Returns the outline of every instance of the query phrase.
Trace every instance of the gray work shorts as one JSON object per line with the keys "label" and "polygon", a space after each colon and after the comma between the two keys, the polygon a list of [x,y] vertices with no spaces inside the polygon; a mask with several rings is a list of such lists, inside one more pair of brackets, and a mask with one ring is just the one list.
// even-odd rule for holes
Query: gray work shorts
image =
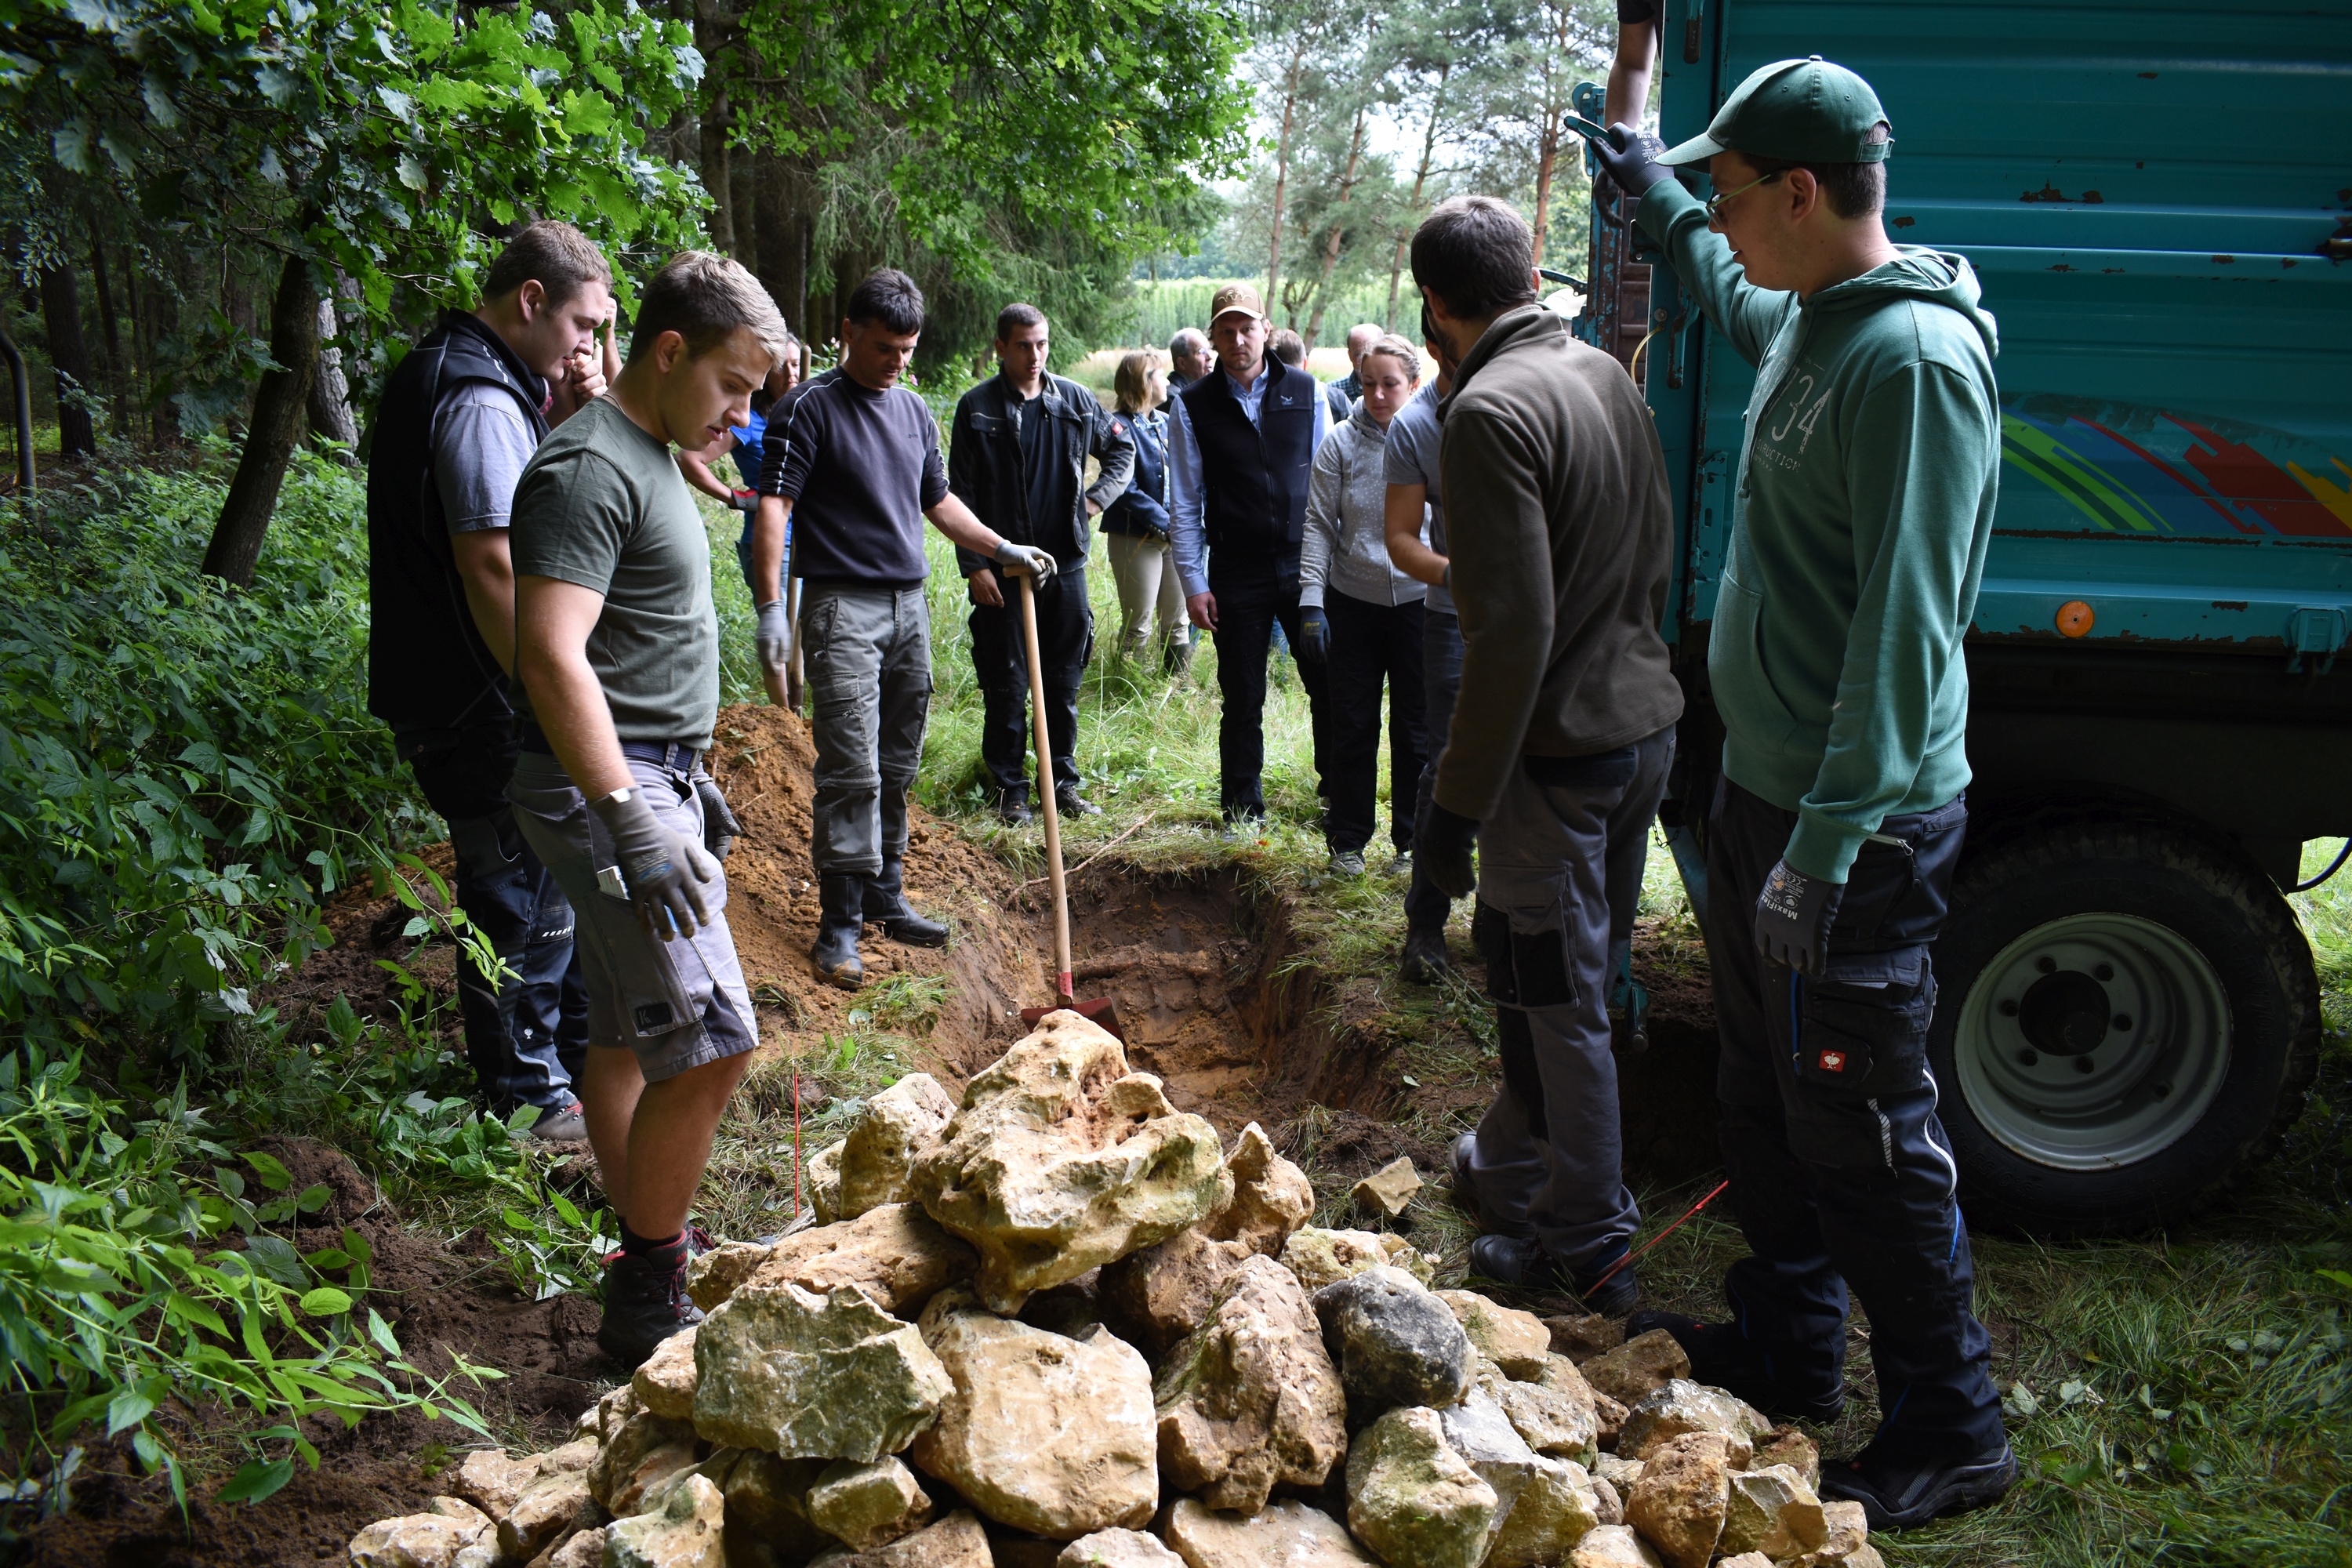
{"label": "gray work shorts", "polygon": [[[597,873],[616,862],[611,837],[557,761],[545,752],[523,751],[507,790],[518,823],[532,849],[564,890],[577,916],[575,941],[588,994],[589,1044],[633,1050],[647,1082],[659,1082],[709,1062],[751,1051],[758,1042],[757,1023],[722,909],[727,899],[723,871],[704,891],[712,917],[693,937],[662,942],[645,932],[629,900],[601,890]],[[688,774],[670,766],[630,757],[629,770],[661,823],[698,844],[703,841],[703,810]]]}

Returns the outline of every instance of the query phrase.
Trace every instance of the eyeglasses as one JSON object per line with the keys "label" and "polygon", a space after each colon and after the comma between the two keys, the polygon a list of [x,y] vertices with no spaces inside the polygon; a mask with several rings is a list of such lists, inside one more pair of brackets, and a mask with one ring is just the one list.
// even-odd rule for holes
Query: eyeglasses
{"label": "eyeglasses", "polygon": [[1720,222],[1720,211],[1725,203],[1758,186],[1777,179],[1787,171],[1776,170],[1731,191],[1716,193],[1706,199],[1704,209],[1708,222],[1712,224]]}

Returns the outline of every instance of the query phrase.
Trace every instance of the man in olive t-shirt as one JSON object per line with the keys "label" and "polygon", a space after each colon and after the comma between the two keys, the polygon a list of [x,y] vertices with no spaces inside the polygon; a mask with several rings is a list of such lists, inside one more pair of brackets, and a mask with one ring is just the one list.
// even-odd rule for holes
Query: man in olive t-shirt
{"label": "man in olive t-shirt", "polygon": [[526,837],[576,907],[589,1002],[590,1046],[581,1093],[604,1186],[619,1219],[623,1247],[608,1274],[599,1345],[631,1367],[700,1315],[685,1297],[686,1221],[719,1119],[757,1042],[757,1025],[723,915],[726,886],[719,866],[736,829],[724,800],[699,764],[714,729],[719,681],[709,539],[670,448],[703,449],[747,419],[749,400],[784,350],[784,325],[764,290],[738,263],[707,253],[683,252],[646,286],[626,364],[609,392],[543,442],[518,486],[510,529],[517,588],[517,674],[524,689],[523,749],[508,792]]}

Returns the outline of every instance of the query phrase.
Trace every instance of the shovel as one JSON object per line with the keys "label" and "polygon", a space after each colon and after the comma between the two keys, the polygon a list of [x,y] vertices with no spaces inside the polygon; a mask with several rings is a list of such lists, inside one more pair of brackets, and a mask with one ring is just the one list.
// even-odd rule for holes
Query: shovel
{"label": "shovel", "polygon": [[1058,1010],[1076,1011],[1124,1042],[1113,1000],[1107,998],[1078,999],[1075,997],[1068,906],[1058,826],[1058,816],[1035,614],[1034,576],[1024,571],[1019,576],[1037,768],[1055,921],[1055,1001],[1049,1005],[1022,1009],[1021,1017],[1024,1025],[1035,1026],[1046,1013]]}

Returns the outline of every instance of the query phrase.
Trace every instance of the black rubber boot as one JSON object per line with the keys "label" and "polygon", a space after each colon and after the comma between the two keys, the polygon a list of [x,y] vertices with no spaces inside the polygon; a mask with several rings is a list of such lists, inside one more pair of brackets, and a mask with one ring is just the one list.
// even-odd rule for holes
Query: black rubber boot
{"label": "black rubber boot", "polygon": [[1409,928],[1403,945],[1400,969],[1402,978],[1412,984],[1436,985],[1452,972],[1443,927],[1428,928]]}
{"label": "black rubber boot", "polygon": [[948,927],[916,911],[904,897],[901,862],[886,857],[879,875],[864,882],[863,910],[866,922],[878,924],[887,939],[912,946],[936,948],[946,946],[950,933]]}
{"label": "black rubber boot", "polygon": [[603,1352],[627,1369],[638,1366],[667,1339],[702,1321],[703,1314],[686,1294],[687,1274],[694,1249],[683,1241],[663,1252],[616,1255],[605,1274],[603,1315],[596,1339]]}
{"label": "black rubber boot", "polygon": [[1767,1355],[1745,1338],[1737,1323],[1712,1323],[1686,1315],[1660,1310],[1634,1313],[1626,1323],[1627,1339],[1662,1329],[1675,1339],[1691,1363],[1693,1381],[1726,1389],[1775,1419],[1830,1422],[1837,1418],[1845,1403],[1842,1381],[1832,1388],[1803,1394],[1790,1393],[1773,1376]]}
{"label": "black rubber boot", "polygon": [[818,978],[845,989],[856,990],[863,984],[864,973],[856,945],[864,926],[864,878],[856,875],[831,874],[820,877],[821,921],[818,935],[810,953]]}

